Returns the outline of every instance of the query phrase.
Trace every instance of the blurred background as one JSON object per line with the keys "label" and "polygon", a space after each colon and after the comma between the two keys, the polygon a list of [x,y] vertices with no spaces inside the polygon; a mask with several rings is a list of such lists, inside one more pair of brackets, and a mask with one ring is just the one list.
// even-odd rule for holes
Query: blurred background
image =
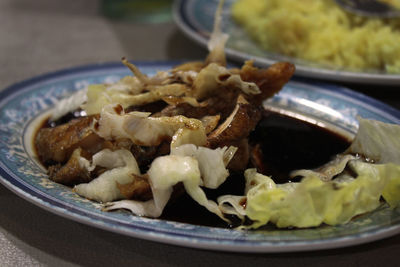
{"label": "blurred background", "polygon": [[[184,36],[173,23],[171,10],[172,0],[152,0],[140,1],[118,0],[79,0],[69,1],[39,0],[35,1],[25,0],[0,0],[0,61],[3,65],[0,71],[0,89],[13,83],[39,74],[79,65],[103,62],[117,62],[124,56],[131,60],[156,60],[203,59],[206,54],[206,50]],[[141,10],[133,13],[132,9]],[[147,16],[150,11],[153,16]]]}

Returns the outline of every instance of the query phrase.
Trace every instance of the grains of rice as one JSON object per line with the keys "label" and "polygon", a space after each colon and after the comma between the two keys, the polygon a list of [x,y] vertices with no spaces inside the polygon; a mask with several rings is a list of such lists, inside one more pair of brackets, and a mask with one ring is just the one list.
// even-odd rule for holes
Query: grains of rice
{"label": "grains of rice", "polygon": [[344,68],[352,70],[381,70],[390,73],[400,73],[400,19],[386,19],[368,18],[352,15],[342,10],[331,0],[239,0],[232,5],[232,15],[236,22],[243,26],[253,39],[267,50],[314,62],[331,65],[337,68]]}

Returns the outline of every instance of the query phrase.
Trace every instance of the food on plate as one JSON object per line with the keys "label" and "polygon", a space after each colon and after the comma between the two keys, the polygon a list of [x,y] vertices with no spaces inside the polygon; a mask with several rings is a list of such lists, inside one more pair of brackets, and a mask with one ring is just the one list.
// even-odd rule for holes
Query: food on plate
{"label": "food on plate", "polygon": [[[60,101],[55,107],[46,125],[39,129],[34,139],[38,158],[48,168],[49,178],[55,182],[70,186],[80,196],[102,203],[105,211],[121,209],[128,210],[137,215],[156,218],[166,216],[176,203],[189,202],[194,203],[228,226],[239,226],[243,228],[258,228],[271,222],[278,227],[312,227],[324,224],[334,225],[348,222],[355,216],[374,210],[382,204],[381,197],[392,207],[398,206],[400,199],[400,126],[359,118],[359,131],[351,144],[329,133],[314,135],[306,133],[314,147],[306,145],[293,153],[301,160],[291,166],[284,145],[289,148],[297,147],[296,140],[304,145],[300,138],[304,124],[296,125],[294,134],[287,134],[289,127],[275,129],[285,121],[291,125],[298,123],[279,118],[263,109],[263,102],[280,91],[293,75],[295,69],[292,63],[280,62],[261,70],[248,61],[240,68],[227,68],[223,46],[227,38],[219,29],[219,21],[210,42],[210,54],[204,62],[189,62],[151,76],[145,75],[133,64],[125,59],[121,60],[134,74],[111,84],[93,84]],[[279,139],[270,134],[274,127],[278,137],[288,135],[287,141],[281,143],[279,149],[271,149]],[[177,215],[185,221],[187,214],[178,209]],[[325,146],[334,149],[321,154]],[[310,164],[301,161],[311,155]]]}
{"label": "food on plate", "polygon": [[[185,191],[201,205],[226,220],[216,202],[210,201],[200,186],[216,189],[228,178],[230,170],[243,171],[247,166],[250,159],[248,137],[261,118],[262,101],[278,92],[294,73],[294,66],[289,63],[277,63],[267,69],[259,69],[253,66],[251,61],[245,63],[241,69],[229,69],[214,62],[191,63],[178,66],[169,72],[160,72],[151,78],[142,74],[135,66],[124,59],[123,61],[133,72],[136,76],[128,76],[113,84],[90,85],[85,89],[58,103],[49,122],[50,127],[41,128],[36,135],[35,144],[39,159],[48,167],[49,177],[53,181],[74,187],[74,191],[84,197],[104,203],[120,200],[119,202],[108,203],[106,209],[126,208],[131,210],[136,214],[153,217],[159,217],[172,194],[178,195]],[[78,110],[79,116],[65,122],[65,117]]]}
{"label": "food on plate", "polygon": [[381,0],[379,1],[388,5],[392,8],[396,9],[400,9],[400,1],[398,0]]}
{"label": "food on plate", "polygon": [[335,68],[343,68],[355,71],[374,71],[378,70],[390,73],[400,73],[400,18],[387,19],[369,18],[357,16],[344,11],[332,0],[307,0],[303,1],[283,0],[271,0],[267,1],[257,0],[239,0],[232,5],[232,15],[235,21],[244,28],[249,35],[264,49],[274,52]]}

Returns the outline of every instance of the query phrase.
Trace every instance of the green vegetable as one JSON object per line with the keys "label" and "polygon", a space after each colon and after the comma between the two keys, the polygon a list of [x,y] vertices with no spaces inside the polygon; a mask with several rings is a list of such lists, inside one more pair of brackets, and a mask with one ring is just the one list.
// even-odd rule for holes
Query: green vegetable
{"label": "green vegetable", "polygon": [[[378,165],[356,161],[351,161],[352,169],[357,173],[356,179],[336,179],[328,182],[324,182],[316,176],[310,176],[306,177],[295,187],[293,191],[284,190],[284,187],[277,187],[269,177],[263,175],[263,180],[260,178],[261,174],[256,173],[258,182],[259,183],[247,192],[247,202],[246,213],[249,218],[255,221],[252,227],[256,228],[269,222],[275,223],[278,227],[310,227],[317,226],[323,223],[334,225],[348,222],[352,218],[357,215],[374,210],[380,205],[380,197],[383,196],[386,201],[392,206],[398,205],[400,201],[400,165],[386,164]],[[247,180],[254,180],[253,176],[248,176]]]}
{"label": "green vegetable", "polygon": [[[254,222],[249,228],[257,228],[270,222],[274,223],[278,227],[311,227],[318,226],[323,223],[330,225],[342,224],[347,222],[357,215],[372,211],[379,206],[381,197],[392,207],[400,205],[400,126],[366,119],[360,119],[359,130],[351,146],[346,152],[364,156],[362,157],[350,157],[342,155],[316,170],[304,170],[296,172],[305,176],[300,183],[290,183],[277,185],[270,177],[257,173],[255,169],[249,169],[245,172],[246,184],[246,195],[247,199],[245,213]],[[354,177],[349,176],[344,170],[343,163],[353,171]],[[335,174],[327,177],[326,170],[334,170],[329,172]],[[243,212],[236,208],[238,216],[243,216]],[[364,157],[370,160],[365,161]],[[219,203],[221,207],[223,203]]]}
{"label": "green vegetable", "polygon": [[372,160],[377,163],[387,163],[391,162],[396,164],[400,164],[400,125],[381,122],[380,121],[358,118],[359,122],[359,129],[354,140],[353,140],[352,144],[347,151],[347,153],[360,154]]}

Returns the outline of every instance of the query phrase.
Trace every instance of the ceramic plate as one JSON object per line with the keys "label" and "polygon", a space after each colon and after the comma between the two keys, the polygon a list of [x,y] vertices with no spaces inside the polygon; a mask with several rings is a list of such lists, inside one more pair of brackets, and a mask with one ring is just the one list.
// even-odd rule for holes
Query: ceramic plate
{"label": "ceramic plate", "polygon": [[[69,188],[48,180],[44,169],[35,159],[31,146],[31,140],[34,127],[52,107],[57,100],[89,84],[115,81],[131,73],[120,63],[86,66],[61,71],[37,77],[14,85],[0,92],[0,174],[2,184],[20,196],[37,205],[61,216],[96,227],[134,237],[172,244],[206,249],[245,252],[285,252],[340,247],[363,243],[400,233],[400,209],[390,210],[384,205],[374,212],[358,217],[349,223],[341,226],[324,226],[312,229],[284,230],[268,229],[247,232],[236,230],[201,226],[156,219],[151,219],[134,216],[125,211],[111,212],[103,212],[98,204],[78,196]],[[323,84],[314,84],[297,81],[293,81],[288,83],[280,93],[265,103],[266,107],[315,122],[319,122],[332,129],[350,137],[356,132],[357,127],[356,115],[388,122],[400,123],[400,112],[382,103],[365,96],[346,89]],[[145,73],[152,75],[158,70],[167,70],[173,66],[175,62],[137,62],[137,66]]]}
{"label": "ceramic plate", "polygon": [[[356,72],[331,69],[327,66],[323,66],[269,52],[262,49],[249,38],[242,28],[233,22],[230,13],[230,7],[235,0],[226,0],[224,6],[222,23],[223,31],[229,34],[229,38],[226,47],[226,54],[228,58],[240,62],[253,58],[256,64],[262,66],[267,66],[277,61],[287,61],[295,63],[296,67],[296,75],[321,79],[330,80],[371,84],[396,85],[400,85],[400,75],[383,73],[375,71],[365,72]],[[219,0],[177,0],[174,4],[173,12],[176,23],[187,36],[204,46],[206,46],[213,27],[214,16]]]}

